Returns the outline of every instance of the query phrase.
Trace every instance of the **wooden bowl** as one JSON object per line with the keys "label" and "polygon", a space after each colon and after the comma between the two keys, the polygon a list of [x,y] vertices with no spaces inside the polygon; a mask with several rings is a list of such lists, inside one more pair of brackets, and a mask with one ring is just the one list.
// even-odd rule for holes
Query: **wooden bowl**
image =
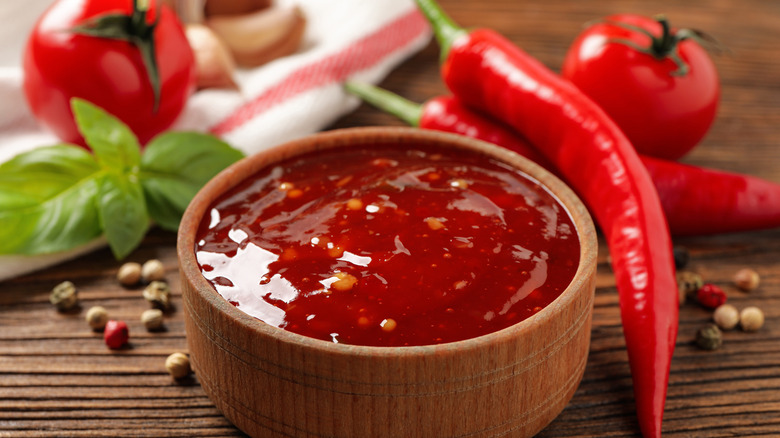
{"label": "wooden bowl", "polygon": [[[580,383],[588,356],[595,281],[597,242],[592,221],[584,206],[566,185],[534,163],[496,146],[460,136],[410,128],[352,128],[310,136],[244,159],[218,175],[199,192],[183,216],[178,237],[178,248],[187,336],[193,367],[205,392],[229,420],[250,436],[383,437],[530,437],[540,431],[562,411]],[[580,262],[574,280],[558,298],[535,315],[506,329],[476,338],[437,345],[405,347],[375,347],[335,344],[299,335],[266,324],[242,312],[222,298],[202,275],[195,257],[195,233],[211,202],[254,172],[280,160],[309,151],[347,145],[382,144],[444,144],[450,147],[476,150],[523,170],[551,190],[572,215],[581,248]]]}

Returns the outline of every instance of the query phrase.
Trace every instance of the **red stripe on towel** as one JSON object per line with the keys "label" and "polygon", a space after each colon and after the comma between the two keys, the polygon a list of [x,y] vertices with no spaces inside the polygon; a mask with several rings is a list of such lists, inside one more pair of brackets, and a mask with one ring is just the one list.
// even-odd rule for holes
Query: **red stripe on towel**
{"label": "red stripe on towel", "polygon": [[372,67],[394,52],[405,47],[429,29],[428,24],[416,8],[402,16],[337,52],[298,68],[278,83],[237,109],[210,129],[212,133],[219,136],[235,130],[272,107],[299,94],[321,86],[342,82],[352,74]]}

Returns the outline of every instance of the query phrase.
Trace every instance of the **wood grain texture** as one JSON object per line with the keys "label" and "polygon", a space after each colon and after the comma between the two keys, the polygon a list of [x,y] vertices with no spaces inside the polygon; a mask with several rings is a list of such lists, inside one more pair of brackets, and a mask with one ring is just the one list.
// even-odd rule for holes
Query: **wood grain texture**
{"label": "wood grain texture", "polygon": [[[123,289],[113,280],[119,265],[105,249],[50,269],[2,283],[0,294],[0,437],[84,437],[107,436],[170,437],[242,437],[205,396],[197,377],[175,384],[164,371],[164,357],[175,351],[186,351],[174,235],[153,230],[130,259],[138,262],[157,257],[164,262],[174,293],[174,309],[165,316],[166,331],[147,334],[138,318],[147,307],[139,289]],[[652,2],[636,0],[441,0],[444,7],[465,26],[487,25],[499,30],[550,67],[559,68],[568,45],[586,21],[617,12],[666,13],[674,25],[699,28],[714,35],[728,46],[731,52],[715,58],[723,87],[721,109],[711,132],[685,162],[748,173],[780,183],[780,11],[780,2],[757,0],[660,0]],[[711,319],[709,312],[691,303],[681,307],[679,335],[671,373],[664,432],[667,437],[780,437],[780,230],[675,240],[691,251],[690,268],[724,288],[735,306],[757,305],[765,311],[766,325],[758,333],[726,332],[722,349],[712,352],[699,350],[693,343],[696,330]],[[538,436],[542,437],[637,437],[638,433],[614,281],[601,244],[590,354],[582,383],[563,413]],[[432,44],[391,73],[382,85],[418,102],[445,91],[437,72],[437,51]],[[107,351],[99,335],[90,331],[82,319],[87,307],[100,304],[116,317],[127,320],[131,331],[131,347],[117,352]],[[48,302],[49,289],[65,278],[77,283],[83,306],[79,313],[58,314]],[[333,126],[400,125],[399,121],[364,105]],[[762,285],[751,293],[738,292],[731,284],[731,275],[745,265],[761,273]]]}

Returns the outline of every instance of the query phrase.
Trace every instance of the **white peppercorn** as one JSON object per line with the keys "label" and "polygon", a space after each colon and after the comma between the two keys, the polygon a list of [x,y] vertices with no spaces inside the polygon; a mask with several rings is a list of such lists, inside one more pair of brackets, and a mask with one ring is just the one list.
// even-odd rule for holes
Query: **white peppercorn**
{"label": "white peppercorn", "polygon": [[161,328],[163,324],[163,312],[159,309],[148,309],[141,314],[141,320],[145,327],[148,331],[152,331],[157,330]]}
{"label": "white peppercorn", "polygon": [[730,304],[723,304],[716,308],[713,314],[713,320],[718,327],[723,330],[730,330],[734,328],[739,324],[740,318],[739,312],[737,308]]}
{"label": "white peppercorn", "polygon": [[764,315],[762,311],[758,308],[754,306],[750,306],[743,309],[740,313],[740,325],[743,330],[749,332],[753,332],[759,330],[763,326],[764,322]]}
{"label": "white peppercorn", "polygon": [[50,301],[59,311],[67,311],[75,308],[78,304],[78,299],[77,290],[74,284],[69,281],[64,281],[54,287],[50,295]]}
{"label": "white peppercorn", "polygon": [[141,269],[141,278],[144,283],[150,283],[153,281],[159,281],[164,280],[165,276],[165,269],[163,263],[159,260],[155,259],[151,259],[144,263]]}
{"label": "white peppercorn", "polygon": [[144,289],[143,294],[144,298],[148,301],[155,307],[164,310],[170,308],[170,289],[167,283],[163,281],[153,281]]}
{"label": "white peppercorn", "polygon": [[168,356],[165,362],[165,366],[169,374],[175,379],[180,379],[189,375],[191,371],[189,358],[186,354],[178,352]]}
{"label": "white peppercorn", "polygon": [[757,288],[760,282],[760,277],[758,273],[754,270],[749,268],[743,268],[736,272],[734,276],[733,280],[737,288],[743,291],[748,292],[753,290]]}
{"label": "white peppercorn", "polygon": [[139,283],[141,276],[141,271],[142,269],[139,263],[132,262],[128,262],[123,264],[119,269],[117,273],[117,281],[124,286],[133,286]]}
{"label": "white peppercorn", "polygon": [[85,319],[89,326],[94,330],[99,331],[104,329],[109,319],[109,316],[107,311],[104,307],[100,306],[93,306],[86,312]]}

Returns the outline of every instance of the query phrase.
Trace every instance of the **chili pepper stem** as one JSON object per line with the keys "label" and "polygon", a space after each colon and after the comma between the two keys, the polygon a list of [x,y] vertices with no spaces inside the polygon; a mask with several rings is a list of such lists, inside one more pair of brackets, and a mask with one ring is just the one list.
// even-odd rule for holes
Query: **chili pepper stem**
{"label": "chili pepper stem", "polygon": [[366,83],[348,81],[343,85],[347,91],[379,109],[391,114],[397,117],[409,125],[415,127],[419,127],[423,109],[421,105],[417,104],[398,95]]}
{"label": "chili pepper stem", "polygon": [[442,60],[446,58],[449,53],[451,45],[458,37],[467,33],[465,29],[456,24],[444,11],[436,1],[432,0],[414,0],[418,7],[431,25],[435,36],[440,47],[440,56]]}

